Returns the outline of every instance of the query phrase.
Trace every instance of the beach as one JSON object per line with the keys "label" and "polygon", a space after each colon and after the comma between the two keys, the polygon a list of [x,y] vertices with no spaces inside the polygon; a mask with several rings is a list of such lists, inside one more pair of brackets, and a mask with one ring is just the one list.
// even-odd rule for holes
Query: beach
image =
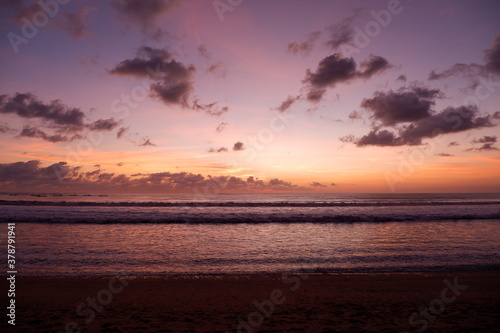
{"label": "beach", "polygon": [[[497,332],[499,327],[500,291],[498,287],[500,272],[495,271],[469,272],[378,273],[364,274],[280,274],[177,276],[37,277],[18,276],[16,283],[16,324],[14,329],[3,320],[1,325],[8,328],[7,332],[418,332]],[[7,289],[6,278],[2,282],[2,291]],[[413,313],[413,326],[409,322]]]}

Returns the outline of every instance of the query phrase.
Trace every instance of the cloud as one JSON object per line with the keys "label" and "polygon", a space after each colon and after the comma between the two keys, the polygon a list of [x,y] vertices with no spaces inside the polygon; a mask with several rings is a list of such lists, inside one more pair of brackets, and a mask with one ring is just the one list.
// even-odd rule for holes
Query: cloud
{"label": "cloud", "polygon": [[322,33],[319,31],[315,31],[310,33],[309,33],[304,40],[300,41],[290,42],[287,47],[287,52],[294,54],[302,53],[307,54],[311,51],[315,42],[319,37]]}
{"label": "cloud", "polygon": [[376,74],[380,73],[391,67],[392,67],[389,63],[385,58],[379,56],[371,55],[369,59],[361,63],[360,67],[364,70],[358,74],[360,76],[367,79],[371,77]]}
{"label": "cloud", "polygon": [[125,164],[123,162],[119,162],[118,164],[117,162],[117,166],[121,167],[122,166]]}
{"label": "cloud", "polygon": [[49,135],[42,130],[41,129],[29,126],[24,126],[22,130],[18,136],[20,137],[37,138],[38,138],[54,143],[71,141],[77,138],[82,138],[82,136],[77,135],[79,136],[69,138],[69,137],[61,135],[62,134]]}
{"label": "cloud", "polygon": [[448,145],[448,147],[457,146],[461,145],[457,142],[455,141],[452,142],[451,141]]}
{"label": "cloud", "polygon": [[290,182],[289,182],[275,178],[276,179],[271,179],[268,184],[272,189],[279,190],[291,189],[297,187],[297,185],[295,185]]}
{"label": "cloud", "polygon": [[144,138],[138,143],[136,144],[139,146],[156,146],[156,144],[152,143],[149,138]]}
{"label": "cloud", "polygon": [[500,111],[496,111],[493,115],[493,118],[498,119],[500,119]]}
{"label": "cloud", "polygon": [[358,147],[369,145],[380,146],[421,145],[423,138],[432,138],[439,135],[460,132],[494,126],[489,115],[479,116],[477,106],[473,105],[467,106],[449,107],[440,112],[406,125],[398,129],[398,133],[385,129],[373,128],[369,133],[354,141]]}
{"label": "cloud", "polygon": [[492,47],[489,49],[485,51],[485,58],[486,62],[485,67],[488,71],[495,74],[500,75],[500,35],[494,38],[492,42]]}
{"label": "cloud", "polygon": [[483,136],[482,138],[476,139],[473,140],[472,143],[493,143],[497,142],[497,136]]}
{"label": "cloud", "polygon": [[0,123],[0,133],[12,133],[16,131],[16,130],[12,128],[5,123]]}
{"label": "cloud", "polygon": [[0,113],[11,114],[15,114],[20,117],[29,119],[32,118],[38,118],[52,123],[58,125],[63,125],[83,128],[85,115],[79,108],[72,108],[65,105],[59,100],[54,100],[49,103],[44,103],[37,98],[38,97],[31,93],[16,93],[14,96],[0,95]]}
{"label": "cloud", "polygon": [[112,0],[111,4],[124,19],[127,23],[131,22],[139,25],[144,33],[149,37],[154,39],[158,39],[163,35],[167,33],[160,29],[155,29],[155,24],[158,17],[178,7],[184,1],[180,0]]}
{"label": "cloud", "polygon": [[110,131],[117,127],[117,126],[121,124],[121,121],[117,121],[113,118],[110,118],[106,119],[100,119],[88,125],[88,128],[93,131]]}
{"label": "cloud", "polygon": [[319,63],[315,72],[308,69],[306,72],[306,77],[303,82],[311,84],[314,87],[322,88],[335,85],[337,83],[349,80],[356,76],[356,62],[351,58],[342,58],[341,53],[336,53],[322,59]]}
{"label": "cloud", "polygon": [[206,72],[214,75],[220,78],[225,78],[228,72],[227,65],[225,62],[221,61],[218,61],[214,63],[207,68]]}
{"label": "cloud", "polygon": [[238,141],[234,144],[232,149],[235,151],[241,151],[245,149],[245,147],[243,143]]}
{"label": "cloud", "polygon": [[440,153],[438,154],[437,155],[437,156],[446,157],[453,157],[454,155],[446,153]]}
{"label": "cloud", "polygon": [[280,106],[275,109],[279,111],[280,112],[284,112],[290,108],[296,101],[300,99],[301,96],[299,95],[297,96],[288,96],[286,100],[282,102]]}
{"label": "cloud", "polygon": [[461,63],[457,63],[449,68],[441,72],[436,72],[434,69],[429,75],[428,80],[434,80],[445,79],[454,76],[462,76],[466,78],[472,79],[477,76],[481,74],[483,70],[483,66],[473,63],[467,64]]}
{"label": "cloud", "polygon": [[407,79],[406,75],[401,75],[395,80],[403,81],[401,82],[406,82],[407,80]]}
{"label": "cloud", "polygon": [[302,53],[307,55],[312,49],[314,45],[323,32],[329,33],[329,37],[325,44],[335,51],[341,46],[345,44],[349,44],[352,42],[355,32],[352,26],[354,21],[362,11],[360,9],[356,9],[352,15],[344,18],[339,22],[322,29],[308,33],[302,40],[290,42],[287,46],[287,53],[296,54]]}
{"label": "cloud", "polygon": [[337,50],[341,46],[345,44],[351,44],[354,37],[355,32],[352,25],[353,25],[354,20],[358,17],[362,10],[357,9],[352,15],[344,18],[338,23],[334,24],[324,30],[330,31],[330,37],[326,44],[334,50]]}
{"label": "cloud", "polygon": [[[39,138],[54,143],[71,141],[83,138],[82,132],[86,129],[93,131],[110,131],[116,127],[121,123],[113,118],[105,119],[99,119],[93,122],[88,123],[86,114],[78,108],[68,106],[64,104],[59,100],[54,100],[47,103],[42,101],[34,93],[17,93],[14,95],[0,95],[0,113],[16,115],[18,117],[30,120],[39,120],[39,124],[33,125],[25,125],[17,137]],[[55,134],[48,134],[47,130],[55,131]],[[7,128],[2,132],[12,131],[13,129]]]}
{"label": "cloud", "polygon": [[480,143],[484,144],[481,147],[477,148],[472,148],[466,149],[466,151],[477,150],[477,151],[486,150],[497,150],[499,149],[493,146],[497,141],[497,136],[484,136],[476,140],[475,138],[472,142],[473,143]]}
{"label": "cloud", "polygon": [[349,119],[354,120],[362,119],[362,117],[361,113],[355,110],[353,110],[348,116]]}
{"label": "cloud", "polygon": [[121,127],[117,132],[117,139],[119,139],[123,137],[129,130],[129,127]]}
{"label": "cloud", "polygon": [[150,86],[150,90],[153,96],[154,96],[166,104],[178,104],[185,107],[188,107],[188,99],[193,90],[193,86],[192,77],[196,69],[193,65],[186,65],[172,58],[172,55],[166,50],[144,46],[138,49],[135,59],[125,59],[108,72],[111,74],[116,75],[134,76],[140,78],[149,78],[155,80]]}
{"label": "cloud", "polygon": [[216,131],[216,132],[220,133],[221,132],[225,129],[228,124],[227,122],[222,122],[217,126]]}
{"label": "cloud", "polygon": [[290,182],[276,178],[265,181],[251,176],[246,179],[232,176],[205,176],[188,172],[162,172],[147,174],[137,173],[131,176],[123,174],[107,173],[99,169],[87,172],[79,166],[71,166],[64,162],[54,163],[44,168],[39,161],[34,161],[0,164],[0,186],[4,189],[28,189],[32,191],[36,189],[50,190],[54,189],[72,191],[77,188],[83,191],[88,190],[100,190],[133,191],[190,192],[197,190],[203,191],[216,186],[222,191],[283,191],[298,190],[298,186]]}
{"label": "cloud", "polygon": [[88,15],[93,11],[98,9],[91,7],[85,7],[80,9],[73,13],[67,11],[63,11],[59,17],[61,18],[56,22],[59,28],[64,31],[68,32],[72,37],[76,39],[80,39],[91,34],[89,32],[89,27],[86,21]]}
{"label": "cloud", "polygon": [[202,44],[200,44],[197,48],[197,50],[201,56],[207,59],[210,59],[212,57],[211,53],[207,50],[206,46]]}
{"label": "cloud", "polygon": [[210,115],[215,116],[219,116],[228,111],[230,109],[226,106],[222,107],[217,106],[218,103],[216,102],[211,103],[207,104],[200,104],[198,103],[198,99],[195,99],[192,104],[192,109],[196,111],[202,111]]}
{"label": "cloud", "polygon": [[[60,11],[57,16],[53,18],[50,22],[54,26],[62,31],[69,33],[72,38],[80,39],[88,34],[89,27],[86,21],[89,13],[97,9],[93,7],[84,7],[74,12],[65,11]],[[11,12],[11,20],[21,26],[25,24],[26,20],[30,22],[36,22],[34,15],[39,16],[41,12],[46,16],[46,11],[39,4],[45,1],[33,1],[26,4],[21,0],[3,0],[0,4],[0,9]],[[48,2],[45,4],[51,6]]]}
{"label": "cloud", "polygon": [[227,151],[229,150],[225,147],[222,147],[218,149],[210,148],[208,151],[208,152],[213,153],[229,152]]}
{"label": "cloud", "polygon": [[470,64],[456,63],[449,68],[440,72],[433,70],[429,75],[429,80],[434,80],[445,79],[450,77],[459,76],[463,77],[471,82],[469,88],[474,89],[479,85],[478,77],[486,77],[490,75],[500,75],[500,35],[493,39],[491,48],[484,51],[485,64],[469,63]]}
{"label": "cloud", "polygon": [[218,116],[228,111],[228,107],[215,107],[217,102],[206,104],[201,104],[196,98],[193,102],[189,102],[189,99],[194,90],[193,76],[196,70],[195,65],[186,65],[174,59],[169,51],[162,49],[153,48],[148,46],[143,46],[138,49],[135,58],[123,60],[108,72],[113,75],[131,76],[139,78],[147,78],[153,81],[149,88],[152,96],[158,99],[168,105],[175,104],[184,107],[190,107],[194,110],[200,111],[204,111],[208,114]]}
{"label": "cloud", "polygon": [[311,183],[308,185],[315,187],[326,187],[328,186],[321,183],[315,181]]}
{"label": "cloud", "polygon": [[372,98],[362,100],[361,106],[372,112],[372,118],[380,122],[384,125],[392,125],[403,122],[409,122],[418,120],[431,116],[432,107],[435,105],[435,99],[444,96],[439,90],[419,87],[414,87],[408,88],[404,87],[395,92],[394,91],[384,92],[377,91]]}
{"label": "cloud", "polygon": [[320,88],[311,88],[307,93],[306,98],[309,102],[316,103],[318,103],[323,97],[326,92],[326,89]]}
{"label": "cloud", "polygon": [[318,102],[323,96],[325,92],[325,88],[332,87],[339,83],[347,82],[356,79],[361,78],[368,79],[374,75],[382,72],[391,67],[387,60],[379,56],[371,55],[369,59],[361,63],[362,72],[357,70],[357,65],[353,58],[343,58],[340,53],[335,53],[322,59],[314,72],[309,69],[306,72],[306,77],[302,82],[308,86],[308,91],[307,100],[314,102]]}

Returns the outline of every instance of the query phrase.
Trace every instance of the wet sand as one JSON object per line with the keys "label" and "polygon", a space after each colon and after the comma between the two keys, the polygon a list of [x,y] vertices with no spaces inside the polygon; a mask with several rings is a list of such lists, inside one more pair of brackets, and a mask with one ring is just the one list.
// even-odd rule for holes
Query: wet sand
{"label": "wet sand", "polygon": [[246,275],[143,277],[16,277],[16,327],[7,324],[7,281],[2,277],[2,306],[4,313],[0,328],[2,332],[265,332],[419,332],[497,332],[500,325],[500,272],[381,273],[372,274]]}

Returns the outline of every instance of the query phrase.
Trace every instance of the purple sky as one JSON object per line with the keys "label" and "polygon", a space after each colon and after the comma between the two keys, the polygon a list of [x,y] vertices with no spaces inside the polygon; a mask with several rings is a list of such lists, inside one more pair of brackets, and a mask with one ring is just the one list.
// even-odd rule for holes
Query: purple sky
{"label": "purple sky", "polygon": [[0,4],[0,73],[0,184],[7,190],[67,190],[81,188],[90,191],[191,191],[216,184],[218,191],[239,192],[283,191],[342,192],[498,192],[500,188],[500,145],[497,141],[500,112],[500,4],[495,0],[475,1],[310,1],[218,0],[214,1],[64,0],[4,1]]}

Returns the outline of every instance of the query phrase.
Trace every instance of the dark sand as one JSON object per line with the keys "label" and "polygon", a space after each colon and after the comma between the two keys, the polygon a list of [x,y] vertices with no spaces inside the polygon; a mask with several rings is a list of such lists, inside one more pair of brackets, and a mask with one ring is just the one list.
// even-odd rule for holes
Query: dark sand
{"label": "dark sand", "polygon": [[[3,312],[0,332],[236,332],[239,326],[241,332],[415,332],[483,332],[500,332],[500,271],[486,272],[409,273],[318,275],[288,275],[285,281],[283,275],[176,277],[139,277],[122,282],[111,277],[80,278],[76,277],[16,277],[16,329],[7,324],[6,281],[3,277],[1,296]],[[459,285],[467,285],[465,290],[450,290],[444,279],[453,284],[456,277]],[[409,322],[410,316],[421,308],[432,306],[429,312],[415,315],[413,327]],[[104,306],[98,302],[93,310],[87,303],[89,298],[99,297]],[[260,310],[254,301],[264,303]],[[76,313],[79,305],[81,315]]]}

